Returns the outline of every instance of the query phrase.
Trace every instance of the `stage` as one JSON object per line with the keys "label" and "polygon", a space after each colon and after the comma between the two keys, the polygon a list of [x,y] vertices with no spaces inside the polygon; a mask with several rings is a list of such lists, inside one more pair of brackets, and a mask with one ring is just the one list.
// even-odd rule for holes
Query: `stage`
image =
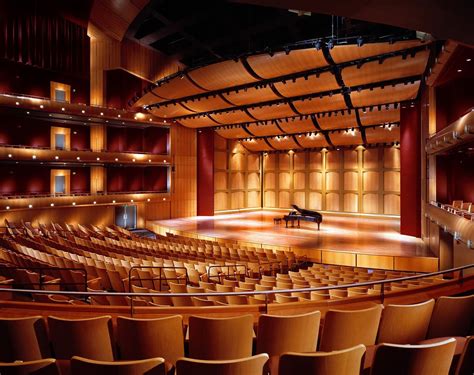
{"label": "stage", "polygon": [[307,255],[308,259],[318,262],[364,266],[378,268],[426,271],[437,269],[437,260],[421,239],[399,234],[400,221],[398,217],[323,213],[323,221],[318,232],[316,223],[301,221],[301,228],[285,227],[284,221],[280,224],[274,224],[273,218],[282,216],[288,211],[270,210],[258,210],[260,211],[242,212],[203,217],[193,217],[147,222],[147,228],[161,234],[169,232],[195,238],[212,239],[229,242],[239,243],[244,246],[261,247],[293,251],[300,255]]}

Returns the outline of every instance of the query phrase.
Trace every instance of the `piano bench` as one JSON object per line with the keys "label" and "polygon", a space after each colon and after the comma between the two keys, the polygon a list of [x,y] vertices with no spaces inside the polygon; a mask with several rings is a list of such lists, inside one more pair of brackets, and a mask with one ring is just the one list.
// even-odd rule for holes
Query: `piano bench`
{"label": "piano bench", "polygon": [[275,225],[276,224],[281,224],[282,220],[282,218],[278,217],[273,219]]}

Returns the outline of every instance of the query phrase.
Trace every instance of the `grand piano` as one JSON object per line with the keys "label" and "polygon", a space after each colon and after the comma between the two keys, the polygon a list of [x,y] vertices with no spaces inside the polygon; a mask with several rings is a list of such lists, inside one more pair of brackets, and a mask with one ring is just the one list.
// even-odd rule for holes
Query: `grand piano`
{"label": "grand piano", "polygon": [[286,223],[286,227],[288,227],[288,222],[292,222],[291,223],[293,227],[296,220],[299,228],[300,226],[300,220],[316,222],[318,226],[318,231],[320,228],[320,224],[322,221],[322,215],[318,212],[300,208],[297,205],[293,204],[291,205],[294,209],[294,211],[291,211],[288,215],[284,215],[283,219]]}

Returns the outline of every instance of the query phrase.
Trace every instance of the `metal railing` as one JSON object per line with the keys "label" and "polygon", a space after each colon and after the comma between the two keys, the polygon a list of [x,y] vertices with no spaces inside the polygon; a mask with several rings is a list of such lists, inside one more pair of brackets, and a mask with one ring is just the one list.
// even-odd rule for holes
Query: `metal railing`
{"label": "metal railing", "polygon": [[265,312],[268,313],[269,295],[302,292],[310,292],[325,291],[377,285],[382,285],[380,296],[381,303],[384,303],[385,295],[384,289],[385,284],[414,280],[459,272],[458,282],[463,285],[464,271],[468,269],[474,268],[474,264],[470,264],[463,266],[452,268],[452,269],[391,279],[387,279],[349,284],[326,286],[326,287],[283,289],[264,291],[232,292],[224,292],[184,293],[156,293],[106,292],[77,292],[34,290],[16,289],[12,288],[4,289],[0,288],[0,293],[29,293],[54,294],[76,296],[122,296],[131,298],[130,313],[132,317],[134,313],[133,298],[138,297],[159,297],[165,295],[168,297],[197,297],[220,296],[229,296],[233,295],[246,296],[265,295],[265,300],[261,300],[265,307]]}
{"label": "metal railing", "polygon": [[[238,276],[243,275],[247,275],[247,273],[248,269],[246,265],[240,264],[226,264],[224,265],[214,265],[208,266],[207,271],[208,280],[211,280],[212,278],[216,278],[220,281],[221,281],[221,276],[234,277],[235,279],[236,273],[231,273],[231,270],[234,269],[238,272],[237,269],[239,268],[243,268],[244,270],[244,274],[238,273],[237,274]],[[219,273],[211,275],[211,270],[213,270],[214,269],[227,269],[227,274],[224,272]]]}
{"label": "metal railing", "polygon": [[[187,270],[185,267],[163,266],[132,266],[129,271],[128,284],[129,292],[132,285],[133,278],[132,274],[134,270],[143,269],[159,269],[158,282],[159,280],[159,290],[161,291],[162,285],[162,281],[168,282],[168,280],[176,280],[178,283],[184,279],[177,276],[176,278],[168,278],[165,274],[162,278],[162,271],[167,269],[176,271],[177,269],[184,270],[186,285],[189,281]],[[138,278],[141,282],[143,280],[148,281],[152,281],[154,286],[156,278],[146,279],[141,278],[139,274],[137,273]]]}

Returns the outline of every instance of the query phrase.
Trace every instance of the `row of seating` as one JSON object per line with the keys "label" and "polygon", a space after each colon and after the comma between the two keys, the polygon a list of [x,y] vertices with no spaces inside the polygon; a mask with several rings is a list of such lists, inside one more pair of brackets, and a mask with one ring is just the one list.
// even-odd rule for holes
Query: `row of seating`
{"label": "row of seating", "polygon": [[[138,319],[117,317],[115,330],[110,315],[87,319],[68,319],[47,316],[47,328],[43,317],[13,318],[0,319],[0,358],[2,362],[31,361],[53,357],[59,360],[70,360],[74,355],[98,361],[135,360],[162,357],[168,370],[175,366],[179,358],[185,356],[185,339],[189,341],[187,356],[194,359],[208,361],[238,360],[252,356],[253,341],[255,337],[253,316],[246,315],[230,318],[214,318],[191,316],[186,331],[181,315],[155,319]],[[265,365],[266,372],[276,375],[281,367],[280,356],[287,352],[331,352],[352,349],[360,354],[358,368],[368,369],[384,365],[378,363],[377,356],[384,352],[384,344],[399,345],[414,344],[434,348],[440,341],[449,348],[445,367],[449,368],[453,356],[457,357],[453,365],[455,368],[463,350],[473,350],[471,340],[466,340],[467,335],[472,334],[474,311],[474,295],[465,297],[443,297],[413,305],[389,305],[384,308],[379,304],[363,310],[329,310],[326,314],[323,327],[319,336],[321,315],[319,311],[293,316],[260,315],[257,327],[255,354],[267,353],[269,357]],[[437,361],[436,356],[429,361]]]}

